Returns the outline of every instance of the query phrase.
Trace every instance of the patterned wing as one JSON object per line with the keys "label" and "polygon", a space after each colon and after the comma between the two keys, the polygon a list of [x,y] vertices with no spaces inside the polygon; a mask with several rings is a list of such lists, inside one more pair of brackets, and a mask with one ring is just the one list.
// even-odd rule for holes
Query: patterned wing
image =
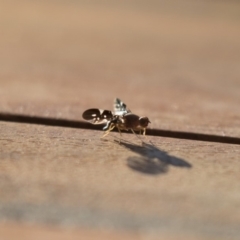
{"label": "patterned wing", "polygon": [[123,115],[127,113],[130,113],[131,112],[130,109],[128,109],[126,104],[122,102],[119,98],[116,98],[114,102],[114,114],[117,115]]}
{"label": "patterned wing", "polygon": [[111,111],[107,110],[104,110],[95,108],[93,109],[89,109],[83,112],[82,116],[83,118],[84,119],[92,123],[93,124],[101,124],[106,123],[112,119],[113,115]]}

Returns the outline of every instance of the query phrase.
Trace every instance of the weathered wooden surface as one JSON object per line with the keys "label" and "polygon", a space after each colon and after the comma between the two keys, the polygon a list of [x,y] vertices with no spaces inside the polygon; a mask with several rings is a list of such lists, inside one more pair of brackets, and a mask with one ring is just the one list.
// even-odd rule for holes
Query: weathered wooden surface
{"label": "weathered wooden surface", "polygon": [[[34,224],[23,224],[5,223],[0,225],[0,240],[11,240],[15,239],[28,240],[34,240],[32,239],[41,240],[41,239],[48,240],[68,240],[66,239],[77,240],[81,239],[88,240],[98,239],[102,240],[106,239],[119,240],[124,239],[128,240],[135,239],[142,239],[137,233],[130,233],[121,231],[113,230],[91,229],[83,228],[85,229],[77,228],[79,229],[69,228],[62,228],[54,226],[41,226]],[[155,237],[151,237],[152,240],[156,239]],[[166,236],[170,239],[171,239],[171,236]],[[164,237],[167,235],[163,236]]]}
{"label": "weathered wooden surface", "polygon": [[116,229],[138,233],[143,236],[158,236],[158,234],[191,236],[195,235],[202,239],[225,239],[229,237],[237,239],[240,233],[240,219],[239,196],[240,183],[239,179],[240,163],[239,159],[240,149],[238,145],[229,145],[154,137],[146,137],[146,145],[142,146],[135,135],[123,134],[124,141],[118,144],[118,133],[112,133],[107,139],[99,139],[101,132],[22,124],[0,122],[1,135],[0,164],[0,220],[13,220],[45,224],[61,225],[67,227],[78,226],[96,229]]}
{"label": "weathered wooden surface", "polygon": [[121,98],[138,114],[148,115],[154,128],[206,133],[240,137],[240,117],[239,104],[240,100],[239,65],[240,59],[239,2],[235,1],[216,2],[198,1],[191,3],[187,1],[150,1],[146,4],[142,1],[106,2],[66,1],[1,1],[0,6],[1,37],[0,42],[1,61],[0,76],[0,111],[5,112],[81,120],[82,111],[90,107],[112,108],[112,101],[116,96]]}
{"label": "weathered wooden surface", "polygon": [[[154,128],[240,137],[240,113],[239,109],[240,95],[240,60],[239,1],[194,2],[184,1],[127,1],[110,2],[66,1],[12,1],[0,2],[0,114],[6,113],[80,120],[83,110],[92,107],[112,109],[112,101],[116,96],[122,98],[134,112],[149,117]],[[235,145],[171,139],[147,136],[145,146],[141,146],[139,139],[130,134],[123,136],[126,141],[118,144],[118,133],[112,133],[104,140],[100,139],[102,132],[14,123],[0,122],[0,240],[6,240],[21,236],[20,240],[36,238],[45,239],[79,239],[79,235],[85,239],[173,239],[239,239],[240,213],[239,196],[240,146]]]}

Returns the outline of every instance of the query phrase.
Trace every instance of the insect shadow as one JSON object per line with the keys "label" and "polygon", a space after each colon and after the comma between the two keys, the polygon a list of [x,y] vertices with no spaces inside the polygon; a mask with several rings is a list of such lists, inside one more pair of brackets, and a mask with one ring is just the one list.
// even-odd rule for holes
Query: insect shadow
{"label": "insect shadow", "polygon": [[133,170],[146,174],[150,174],[155,175],[165,173],[168,171],[169,165],[176,166],[174,167],[190,168],[193,166],[192,165],[186,161],[180,158],[170,155],[166,152],[160,149],[154,145],[153,144],[143,143],[143,146],[139,146],[125,141],[121,141],[120,146],[122,146],[132,151],[133,152],[137,153],[141,156],[136,156],[128,157],[127,160],[127,166]]}

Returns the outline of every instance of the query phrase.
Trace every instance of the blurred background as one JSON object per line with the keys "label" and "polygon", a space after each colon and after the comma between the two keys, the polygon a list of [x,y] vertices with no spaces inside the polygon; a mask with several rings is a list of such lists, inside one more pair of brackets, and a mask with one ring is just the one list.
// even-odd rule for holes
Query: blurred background
{"label": "blurred background", "polygon": [[[240,1],[176,0],[111,0],[92,1],[82,0],[0,0],[0,113],[7,113],[68,119],[82,121],[82,112],[89,108],[103,108],[111,110],[114,97],[120,97],[134,113],[149,116],[152,128],[240,137],[240,129]],[[17,132],[7,131],[14,140],[15,132],[19,133],[19,143],[22,144],[21,136],[27,134],[37,141],[46,141],[41,148],[37,144],[32,147],[37,150],[37,157],[47,161],[43,167],[48,174],[41,172],[42,162],[32,163],[31,159],[35,152],[29,149],[29,163],[20,162],[11,178],[5,177],[0,189],[0,220],[12,219],[17,220],[29,210],[28,203],[33,204],[30,213],[24,220],[44,222],[42,211],[51,220],[51,215],[60,212],[56,219],[57,224],[83,226],[98,225],[102,217],[114,219],[122,226],[127,228],[124,222],[125,216],[118,221],[118,215],[114,216],[116,206],[126,203],[126,212],[131,212],[135,205],[134,200],[139,201],[139,210],[145,203],[144,195],[150,193],[149,186],[155,187],[155,180],[148,178],[145,188],[140,185],[136,189],[134,184],[145,183],[145,178],[132,175],[132,182],[125,182],[126,195],[133,194],[132,202],[126,197],[124,202],[117,198],[123,193],[121,182],[118,187],[118,191],[113,187],[108,199],[104,199],[105,194],[99,195],[95,191],[96,175],[106,185],[115,179],[115,169],[113,164],[112,178],[107,179],[99,170],[92,168],[90,182],[94,187],[88,189],[87,172],[77,168],[79,172],[72,177],[72,172],[75,167],[73,160],[71,169],[64,160],[73,156],[71,151],[67,156],[68,144],[65,149],[61,147],[48,150],[56,159],[45,154],[45,149],[55,142],[44,135],[44,131],[37,129],[35,137],[28,128]],[[204,198],[205,194],[204,184],[196,184],[196,189],[203,187],[198,200],[194,188],[189,198],[197,205],[193,205],[194,212],[184,204],[188,192],[184,187],[190,187],[193,180],[198,182],[198,173],[187,180],[180,194],[176,194],[178,187],[172,190],[172,195],[167,195],[162,208],[157,205],[162,195],[146,195],[147,200],[156,198],[156,206],[169,217],[171,223],[179,204],[178,199],[193,216],[197,210],[201,224],[196,223],[196,233],[203,226],[207,226],[205,220],[209,217],[207,209],[209,201]],[[86,196],[86,206],[99,218],[87,219],[87,223],[75,216],[75,208],[71,208],[73,198],[80,213],[86,211],[77,200],[86,192],[90,195],[91,202]],[[76,139],[83,137],[74,130],[68,135],[64,128],[61,133],[51,129],[49,136],[60,137],[60,144],[66,140],[79,146],[70,136]],[[159,186],[163,187],[163,195],[169,192],[164,187],[177,185],[186,175],[180,172],[179,179],[169,178],[167,185],[159,180]],[[102,204],[106,207],[112,199],[116,201],[111,214],[99,213],[98,208]],[[138,214],[133,211],[127,221],[134,229],[133,219],[138,219]],[[62,159],[61,165],[55,174],[60,177],[55,179],[52,172]],[[74,145],[76,160],[83,153]],[[19,169],[23,170],[24,177],[15,181]],[[61,204],[65,201],[71,211],[66,213]],[[174,145],[166,143],[165,148],[175,151]],[[147,227],[151,225],[159,215],[153,215]],[[28,186],[28,174],[33,178],[33,185]],[[218,221],[218,208],[211,219]],[[216,188],[212,183],[207,193],[214,195],[211,187]],[[96,215],[91,209],[92,203],[96,204]],[[86,151],[92,151],[92,145],[86,144]],[[41,207],[37,208],[34,201],[40,200]],[[5,151],[9,142],[1,148],[1,153]],[[14,159],[21,155],[14,153],[10,157]],[[56,199],[60,203],[52,211]],[[66,221],[60,214],[70,216]],[[25,192],[26,186],[30,188],[30,194]],[[100,193],[108,190],[100,186]],[[43,176],[47,185],[41,185]],[[123,177],[119,170],[119,183]],[[8,159],[8,155],[1,154],[2,158]],[[55,190],[60,198],[55,199]],[[216,187],[222,188],[221,181]],[[209,180],[214,175],[210,171]],[[37,173],[36,178],[31,164]],[[208,168],[203,167],[201,174]],[[51,160],[56,161],[50,167]],[[186,216],[182,211],[179,216]],[[179,226],[177,220],[173,225]],[[187,217],[190,222],[191,218],[187,213]],[[12,206],[9,199],[14,200]],[[94,150],[101,149],[98,145]],[[54,185],[49,187],[51,180]],[[83,157],[89,156],[84,152]],[[101,152],[104,160],[105,153]],[[63,180],[62,186],[58,181]],[[108,158],[115,158],[114,154]],[[198,209],[199,203],[203,207]],[[157,221],[155,228],[159,227]],[[237,198],[233,195],[234,202]]]}
{"label": "blurred background", "polygon": [[[240,52],[239,12],[240,8],[240,1],[175,1],[171,0],[151,1],[132,0],[128,1],[59,1],[55,0],[45,1],[12,1],[0,2],[0,29],[1,33],[0,46],[0,106],[2,112],[10,112],[68,118],[81,120],[81,114],[86,108],[95,107],[112,109],[113,98],[118,97],[128,104],[129,108],[140,115],[148,115],[154,128],[209,132],[209,123],[215,133],[224,134],[215,130],[220,127],[228,129],[223,133],[234,136],[239,135],[239,130],[229,127],[229,119],[239,126],[238,104],[239,100]],[[216,115],[214,119],[209,119],[209,114]],[[215,120],[222,118],[221,122]]]}

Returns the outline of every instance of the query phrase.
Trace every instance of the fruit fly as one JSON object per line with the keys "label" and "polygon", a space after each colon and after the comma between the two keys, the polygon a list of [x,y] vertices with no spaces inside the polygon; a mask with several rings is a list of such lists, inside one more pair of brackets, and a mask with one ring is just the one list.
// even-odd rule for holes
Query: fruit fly
{"label": "fruit fly", "polygon": [[139,132],[143,131],[143,135],[147,134],[146,133],[146,129],[147,127],[150,122],[148,118],[149,117],[141,117],[135,114],[134,114],[128,109],[126,104],[122,102],[119,98],[116,98],[114,102],[114,110],[112,111],[108,110],[104,110],[96,108],[89,109],[83,112],[82,117],[86,120],[93,124],[102,124],[106,123],[105,127],[103,129],[105,132],[102,138],[109,134],[116,126],[121,136],[121,130],[130,130],[137,136],[135,132],[135,131],[139,131]]}

